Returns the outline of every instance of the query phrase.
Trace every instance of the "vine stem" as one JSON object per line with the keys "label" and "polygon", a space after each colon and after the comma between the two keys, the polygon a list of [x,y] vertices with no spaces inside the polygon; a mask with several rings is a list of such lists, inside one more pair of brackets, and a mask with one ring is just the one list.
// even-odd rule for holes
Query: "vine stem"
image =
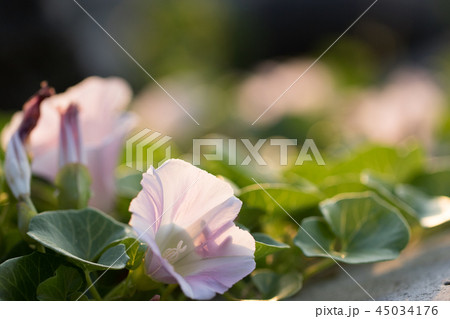
{"label": "vine stem", "polygon": [[88,287],[90,287],[89,290],[92,295],[97,301],[101,301],[102,299],[102,298],[93,284],[91,279],[90,276],[90,272],[88,271],[84,271],[86,280]]}
{"label": "vine stem", "polygon": [[120,298],[125,296],[125,294],[123,294],[122,290],[125,289],[130,293],[129,297],[131,297],[134,293],[135,287],[131,287],[134,285],[131,281],[131,277],[130,272],[127,277],[123,280],[104,296],[103,300],[111,301],[116,300]]}
{"label": "vine stem", "polygon": [[306,268],[304,272],[303,273],[304,280],[306,280],[331,267],[336,263],[331,259],[327,258],[325,259],[320,261]]}
{"label": "vine stem", "polygon": [[178,286],[178,284],[169,284],[164,290],[161,295],[161,300],[166,300],[170,295]]}

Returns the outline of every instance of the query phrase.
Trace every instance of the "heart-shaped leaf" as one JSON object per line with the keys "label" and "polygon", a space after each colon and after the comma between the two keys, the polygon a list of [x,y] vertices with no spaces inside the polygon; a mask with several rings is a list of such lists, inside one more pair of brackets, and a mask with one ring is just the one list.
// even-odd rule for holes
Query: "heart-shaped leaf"
{"label": "heart-shaped leaf", "polygon": [[412,208],[416,213],[422,227],[430,228],[435,227],[450,221],[450,198],[446,196],[441,196],[431,197],[412,187],[407,185],[399,185],[395,187],[395,194],[403,201],[412,207]]}
{"label": "heart-shaped leaf", "polygon": [[84,269],[91,270],[118,269],[125,268],[129,258],[125,251],[125,246],[110,247],[124,239],[132,236],[132,230],[126,225],[118,222],[109,216],[97,210],[90,208],[80,210],[69,210],[45,212],[37,215],[30,222],[28,235],[35,240],[44,246],[62,255],[67,257],[74,263]]}
{"label": "heart-shaped leaf", "polygon": [[270,270],[266,269],[262,269],[254,272],[251,278],[253,283],[261,293],[263,299],[278,300],[285,299],[297,293],[302,287],[303,282],[303,278],[301,274],[292,272],[287,274],[278,274]]}
{"label": "heart-shaped leaf", "polygon": [[395,259],[408,243],[410,234],[408,225],[397,209],[386,202],[373,193],[368,192],[364,193],[343,194],[320,203],[320,208],[324,217],[310,217],[302,220],[302,226],[294,240],[295,244],[301,249],[306,256],[317,256],[328,257],[348,263],[367,263]]}
{"label": "heart-shaped leaf", "polygon": [[32,254],[11,259],[6,261],[0,265],[0,300],[9,300],[13,301],[22,300],[37,300],[36,293],[37,288],[40,283],[50,277],[53,276],[55,271],[61,263],[61,260],[55,256],[34,252]]}
{"label": "heart-shaped leaf", "polygon": [[377,192],[381,197],[394,206],[400,209],[401,212],[404,213],[404,217],[410,222],[412,223],[417,220],[417,213],[408,205],[403,201],[398,198],[395,193],[395,185],[368,172],[363,172],[361,175],[361,182],[368,187],[373,190]]}
{"label": "heart-shaped leaf", "polygon": [[417,189],[411,186],[402,184],[395,186],[387,182],[368,174],[364,174],[362,177],[362,182],[377,191],[389,201],[400,209],[419,222],[422,227],[429,228],[435,227],[447,222],[450,220],[450,198],[446,196],[429,196]]}
{"label": "heart-shaped leaf", "polygon": [[255,240],[256,244],[255,255],[255,259],[259,259],[262,258],[279,251],[280,250],[290,248],[290,246],[284,243],[275,240],[269,236],[265,234],[261,233],[254,233],[252,234]]}
{"label": "heart-shaped leaf", "polygon": [[127,253],[130,259],[129,260],[126,266],[129,270],[134,270],[138,268],[142,262],[145,254],[148,248],[149,247],[145,244],[134,238],[127,238],[121,241],[121,243],[125,245]]}
{"label": "heart-shaped leaf", "polygon": [[85,282],[81,270],[70,266],[61,265],[56,271],[55,276],[49,278],[40,284],[37,289],[37,298],[42,301],[73,301],[78,299],[83,292],[83,287],[85,286]]}

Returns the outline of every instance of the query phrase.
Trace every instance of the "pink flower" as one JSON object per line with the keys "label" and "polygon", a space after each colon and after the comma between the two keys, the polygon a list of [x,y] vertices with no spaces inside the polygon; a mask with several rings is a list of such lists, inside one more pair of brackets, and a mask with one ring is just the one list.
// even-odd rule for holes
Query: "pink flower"
{"label": "pink flower", "polygon": [[[136,119],[128,113],[124,113],[125,107],[129,104],[131,97],[131,90],[126,82],[118,78],[108,78],[90,77],[75,86],[70,88],[64,93],[53,96],[42,103],[40,121],[30,137],[31,152],[33,157],[32,170],[34,174],[39,175],[50,180],[54,179],[59,168],[58,159],[60,120],[60,110],[64,110],[72,104],[78,105],[80,112],[80,123],[81,133],[87,160],[87,165],[92,178],[93,197],[91,198],[90,205],[107,211],[114,205],[115,189],[115,182],[114,173],[125,136],[130,131]],[[2,133],[3,144],[6,145],[22,119],[24,113],[20,112],[15,114],[10,124]]]}
{"label": "pink flower", "polygon": [[395,72],[385,86],[380,89],[371,89],[364,92],[357,98],[353,106],[345,116],[345,120],[335,121],[342,124],[342,130],[350,140],[359,140],[364,137],[371,141],[391,145],[396,145],[409,140],[413,138],[423,143],[428,149],[432,149],[435,131],[445,111],[444,105],[445,95],[429,74],[424,71],[411,69],[403,69]]}
{"label": "pink flower", "polygon": [[6,148],[5,163],[5,176],[13,195],[17,198],[30,196],[31,171],[25,146],[30,134],[37,125],[40,115],[40,106],[43,100],[54,94],[54,90],[45,84],[29,101],[27,101],[24,106],[24,115],[18,126],[17,130],[13,134]]}
{"label": "pink flower", "polygon": [[[260,65],[254,73],[244,80],[238,91],[238,114],[246,121],[251,123],[257,119],[284,91],[310,67],[313,61],[305,59],[294,59],[283,63],[267,61]],[[312,68],[274,104],[266,114],[259,119],[257,123],[261,125],[266,124],[272,124],[280,120],[283,116],[290,115],[294,115],[301,116],[307,114],[312,114],[324,111],[336,98],[335,84],[330,70],[324,65],[318,63]]]}
{"label": "pink flower", "polygon": [[250,273],[255,267],[254,255],[255,241],[249,233],[238,228],[233,221],[237,216],[242,204],[240,200],[236,198],[230,185],[210,174],[186,162],[179,160],[169,160],[156,170],[152,166],[143,176],[142,183],[143,189],[131,203],[130,208],[132,215],[130,223],[142,240],[150,246],[146,258],[146,273],[154,279],[166,283],[178,283],[185,294],[192,299],[210,299],[217,293],[222,294],[238,281]]}

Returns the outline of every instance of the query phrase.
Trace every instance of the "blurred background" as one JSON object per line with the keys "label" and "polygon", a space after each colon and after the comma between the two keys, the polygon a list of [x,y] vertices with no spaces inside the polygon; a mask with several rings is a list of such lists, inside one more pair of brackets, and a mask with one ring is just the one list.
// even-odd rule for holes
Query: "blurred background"
{"label": "blurred background", "polygon": [[124,1],[78,0],[80,4],[155,78],[198,120],[200,126],[196,125],[73,1],[50,0],[36,1],[2,1],[0,5],[1,45],[0,51],[3,123],[38,88],[40,81],[46,80],[60,92],[91,75],[124,77],[133,88],[135,99],[131,107],[142,119],[141,125],[174,137],[182,151],[189,151],[191,138],[213,133],[239,137],[255,136],[259,137],[280,136],[295,138],[313,138],[322,149],[365,141],[396,145],[412,138],[416,139],[430,152],[445,153],[450,136],[450,122],[447,115],[449,75],[450,2],[442,0],[381,0],[268,112],[254,126],[250,125],[324,50],[372,4],[374,0],[227,0],[134,0]]}

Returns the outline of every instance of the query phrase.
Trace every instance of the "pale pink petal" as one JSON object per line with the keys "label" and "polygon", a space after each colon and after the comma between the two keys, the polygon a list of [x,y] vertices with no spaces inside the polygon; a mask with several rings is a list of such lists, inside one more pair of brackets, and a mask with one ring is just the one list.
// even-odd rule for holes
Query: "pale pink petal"
{"label": "pale pink petal", "polygon": [[185,227],[196,221],[213,208],[221,204],[229,198],[233,196],[233,190],[229,184],[206,172],[188,163],[181,160],[172,159],[165,162],[157,171],[164,189],[164,213],[161,224],[174,223]]}
{"label": "pale pink petal", "polygon": [[112,77],[104,79],[99,77],[89,77],[78,84],[70,88],[63,93],[55,96],[48,100],[47,103],[51,108],[66,108],[71,102],[80,105],[80,118],[83,140],[86,145],[94,146],[101,143],[115,128],[116,123],[121,113],[130,102],[132,93],[128,84],[122,79]]}
{"label": "pale pink petal", "polygon": [[[146,228],[151,227],[147,231],[154,236],[160,224],[160,218],[163,212],[163,191],[161,182],[153,167],[151,167],[147,172],[143,174],[143,178],[141,183],[144,189],[138,194],[136,198],[131,201],[129,210],[134,213],[130,221],[130,225],[138,229],[138,234],[142,233],[145,229],[140,229],[144,224]],[[134,219],[140,219],[137,221]]]}
{"label": "pale pink petal", "polygon": [[[209,259],[205,259],[192,266],[197,268],[197,272],[183,277],[185,283],[180,282],[180,285],[184,293],[193,299],[210,299],[217,293],[222,294],[237,282],[242,279],[253,271],[255,267],[255,262],[253,256],[232,256],[228,257],[222,257]],[[192,290],[192,295],[188,294]]]}
{"label": "pale pink petal", "polygon": [[114,129],[104,139],[102,143],[86,147],[87,165],[92,178],[92,196],[90,201],[90,205],[105,211],[109,211],[113,207],[116,191],[115,169],[118,163],[120,153],[122,149],[126,135],[130,131],[136,120],[134,116],[129,115],[123,117]]}

